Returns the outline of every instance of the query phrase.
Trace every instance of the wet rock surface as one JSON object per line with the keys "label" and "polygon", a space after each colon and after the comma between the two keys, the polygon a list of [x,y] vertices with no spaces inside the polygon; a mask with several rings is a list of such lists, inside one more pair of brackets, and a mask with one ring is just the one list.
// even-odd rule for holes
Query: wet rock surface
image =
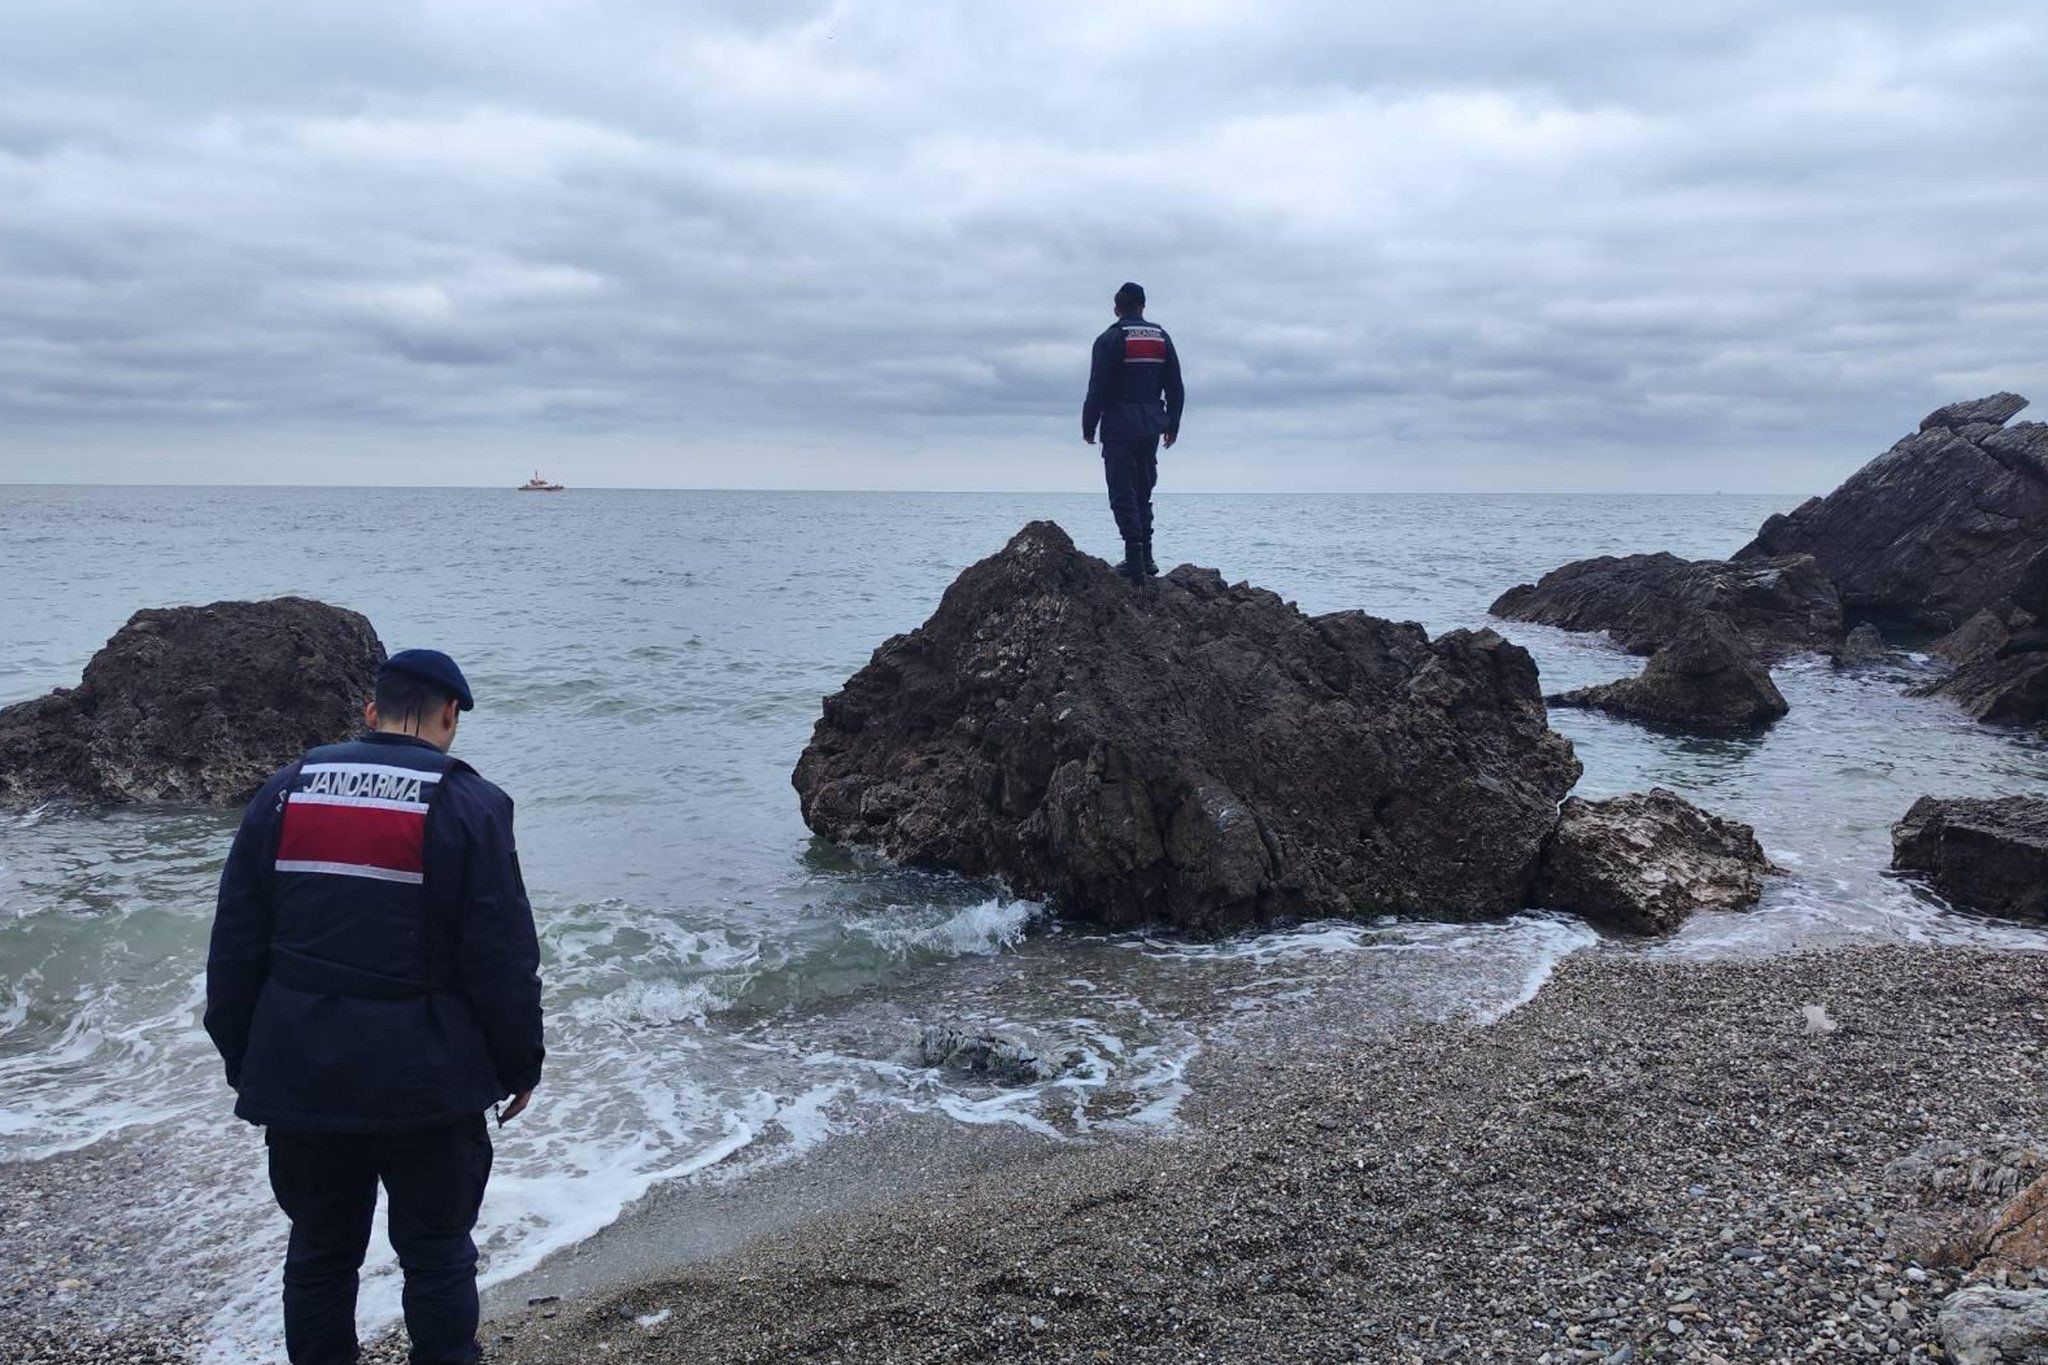
{"label": "wet rock surface", "polygon": [[1774,870],[1750,826],[1710,814],[1664,788],[1595,801],[1572,797],[1563,802],[1559,827],[1544,855],[1537,902],[1545,907],[1572,911],[1604,926],[1629,934],[1657,934],[1676,929],[1696,909],[1745,909],[1761,897],[1764,876]]}
{"label": "wet rock surface", "polygon": [[1978,612],[1966,624],[1931,645],[1930,652],[1956,666],[1953,672],[1918,691],[1953,700],[1976,719],[1994,724],[2022,726],[2048,723],[2048,549],[2030,559],[2007,598]]}
{"label": "wet rock surface", "polygon": [[1855,626],[1832,652],[1831,661],[1838,668],[1862,668],[1884,663],[1890,658],[1891,651],[1881,632],[1872,624],[1866,622]]}
{"label": "wet rock surface", "polygon": [[2048,541],[2048,423],[2005,425],[2027,402],[2017,394],[2003,393],[1938,409],[1917,430],[1857,472],[1832,493],[1768,519],[1752,542],[1734,555],[1739,562],[1762,562],[1793,554],[1810,554],[1835,587],[1850,618],[1948,632],[2005,598],[2023,568]]}
{"label": "wet rock surface", "polygon": [[1566,692],[1548,699],[1552,705],[1596,709],[1666,727],[1714,735],[1753,733],[1788,713],[1789,707],[1770,675],[1731,625],[1716,614],[1700,617],[1691,628],[1655,652],[1640,676]]}
{"label": "wet rock surface", "polygon": [[107,803],[152,802],[220,806],[244,802],[274,771],[314,745],[342,740],[358,729],[384,649],[367,619],[355,612],[307,599],[287,598],[146,610],[136,613],[87,664],[80,685],[0,710],[0,805],[18,806],[49,800]]}
{"label": "wet rock surface", "polygon": [[951,1025],[935,1024],[923,1028],[917,1050],[923,1065],[957,1071],[1003,1085],[1029,1085],[1054,1077],[1061,1068],[1022,1040],[989,1033],[969,1033]]}
{"label": "wet rock surface", "polygon": [[1841,605],[1833,586],[1809,557],[1797,555],[1735,563],[1724,560],[1685,560],[1668,553],[1582,559],[1552,571],[1536,583],[1520,585],[1501,595],[1488,609],[1496,617],[1540,623],[1575,631],[1603,631],[1632,653],[1647,654],[1686,637],[1703,616],[1716,615],[1728,621],[1756,653],[1769,660],[1802,651],[1831,649],[1845,631]]}
{"label": "wet rock surface", "polygon": [[2029,919],[2048,919],[2048,799],[2019,796],[1999,798],[1945,798],[1921,797],[1893,828],[1894,869],[1921,877],[1952,904],[1986,913]]}
{"label": "wet rock surface", "polygon": [[1526,652],[1490,632],[1452,632],[1432,641],[1421,628],[1347,611],[1311,618],[1271,593],[1187,565],[1145,585],[1128,585],[1049,522],[1030,523],[999,553],[964,571],[925,626],[889,641],[831,698],[793,775],[805,820],[816,833],[841,843],[871,845],[907,863],[1005,877],[1023,894],[1049,900],[1061,914],[1119,925],[1159,921],[1202,933],[1285,915],[1416,909],[1463,915],[1507,914],[1525,904],[1560,800],[1580,771],[1568,743],[1549,729],[1533,662]]}

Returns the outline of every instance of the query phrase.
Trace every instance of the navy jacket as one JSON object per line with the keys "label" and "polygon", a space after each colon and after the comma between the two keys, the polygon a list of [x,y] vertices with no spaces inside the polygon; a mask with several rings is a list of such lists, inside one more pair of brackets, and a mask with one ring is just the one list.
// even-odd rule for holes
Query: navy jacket
{"label": "navy jacket", "polygon": [[[346,745],[318,749],[266,782],[244,815],[221,879],[208,960],[205,1025],[223,1058],[239,1116],[254,1123],[318,1131],[393,1131],[453,1122],[538,1083],[544,1054],[537,937],[513,839],[513,803],[503,791],[423,740],[374,732]],[[284,828],[288,794],[295,825]]]}
{"label": "navy jacket", "polygon": [[1082,412],[1083,436],[1093,440],[1099,427],[1105,442],[1144,440],[1178,432],[1185,398],[1180,364],[1175,346],[1165,329],[1139,316],[1119,318],[1094,341],[1091,356],[1090,381]]}

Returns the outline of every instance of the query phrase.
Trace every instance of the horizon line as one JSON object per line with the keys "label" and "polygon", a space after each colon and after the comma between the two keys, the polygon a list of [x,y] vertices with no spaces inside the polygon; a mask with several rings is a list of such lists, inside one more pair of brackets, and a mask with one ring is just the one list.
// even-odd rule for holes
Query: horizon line
{"label": "horizon line", "polygon": [[[1758,488],[1720,489],[1685,488],[1643,489],[1620,487],[1557,489],[1518,487],[1377,488],[1333,486],[1307,486],[1288,488],[1196,486],[1174,490],[1173,496],[1449,496],[1453,495],[1755,497],[1804,496],[1796,491]],[[582,484],[555,490],[563,493],[602,492],[715,493],[893,496],[914,495],[1026,497],[1101,495],[1101,488],[996,488],[600,484]],[[377,492],[531,491],[512,484],[400,484],[160,482],[112,481],[0,480],[0,489],[327,490]]]}

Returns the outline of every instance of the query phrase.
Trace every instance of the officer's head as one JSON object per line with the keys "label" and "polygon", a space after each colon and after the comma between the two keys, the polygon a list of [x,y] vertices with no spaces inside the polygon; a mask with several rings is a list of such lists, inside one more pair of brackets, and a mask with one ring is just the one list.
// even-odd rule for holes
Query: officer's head
{"label": "officer's head", "polygon": [[416,736],[445,751],[452,745],[462,712],[473,708],[473,700],[466,680],[451,658],[436,650],[406,650],[390,657],[377,671],[372,700],[365,706],[365,721],[372,730]]}
{"label": "officer's head", "polygon": [[1113,305],[1116,316],[1123,317],[1142,314],[1146,301],[1145,292],[1141,286],[1132,282],[1126,282],[1119,288],[1113,299]]}

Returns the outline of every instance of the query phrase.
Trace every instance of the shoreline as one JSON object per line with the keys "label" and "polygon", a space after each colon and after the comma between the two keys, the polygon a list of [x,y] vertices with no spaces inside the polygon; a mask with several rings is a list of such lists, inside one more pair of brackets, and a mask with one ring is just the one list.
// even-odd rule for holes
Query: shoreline
{"label": "shoreline", "polygon": [[[1932,1143],[2048,1134],[2042,1043],[2048,954],[1914,946],[1834,949],[1755,960],[1688,961],[1598,950],[1567,957],[1528,1004],[1490,1024],[1425,1024],[1351,1050],[1342,1031],[1297,1036],[1293,1052],[1260,1062],[1240,1048],[1235,1086],[1198,1086],[1181,1136],[1054,1151],[985,1181],[801,1221],[725,1255],[659,1269],[632,1284],[502,1316],[490,1325],[494,1360],[539,1361],[1340,1360],[1684,1360],[1939,1359],[1933,1317],[1960,1274],[1927,1264],[1905,1233],[1920,1209],[1886,1168]],[[1806,1034],[1802,1006],[1823,1004],[1838,1029]]]}
{"label": "shoreline", "polygon": [[[1527,1002],[1501,1017],[1362,1031],[1340,991],[1304,1010],[1275,1011],[1209,1046],[1175,1132],[1080,1142],[905,1116],[734,1181],[694,1180],[653,1192],[602,1233],[485,1292],[484,1342],[493,1362],[690,1362],[1023,1360],[1294,1361],[1939,1359],[1933,1317],[1959,1273],[1916,1261],[1908,1229],[1924,1209],[1885,1169],[1933,1142],[2048,1139],[2048,953],[1911,945],[1700,961],[1603,946],[1565,956]],[[190,1322],[103,1336],[22,1316],[0,1330],[0,1355],[38,1365],[187,1360]],[[365,1361],[402,1361],[401,1333],[365,1348]],[[1805,1033],[1802,1006],[1821,1003],[1839,1027]]]}

